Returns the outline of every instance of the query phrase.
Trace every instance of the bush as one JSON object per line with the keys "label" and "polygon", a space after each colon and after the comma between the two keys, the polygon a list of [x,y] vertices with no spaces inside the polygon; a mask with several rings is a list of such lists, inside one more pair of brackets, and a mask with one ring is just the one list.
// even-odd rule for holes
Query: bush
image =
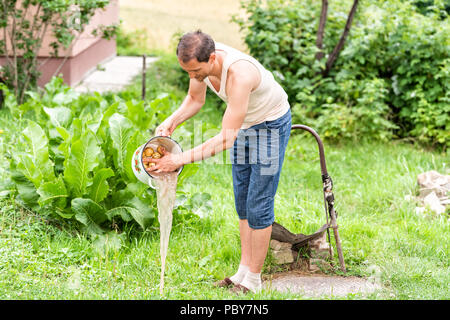
{"label": "bush", "polygon": [[337,139],[348,138],[357,139],[362,138],[387,140],[396,137],[405,138],[410,137],[429,145],[446,147],[450,146],[449,71],[450,65],[449,50],[448,19],[442,19],[442,10],[435,14],[429,13],[425,16],[416,12],[411,3],[400,1],[367,1],[359,8],[343,50],[327,77],[322,75],[326,59],[336,44],[343,29],[350,6],[349,1],[331,1],[325,29],[324,44],[325,57],[320,61],[316,59],[316,37],[321,5],[319,1],[279,0],[251,0],[241,4],[247,12],[247,18],[234,18],[244,32],[246,42],[252,55],[270,70],[286,90],[293,108],[294,122],[307,124],[316,128],[328,138]]}

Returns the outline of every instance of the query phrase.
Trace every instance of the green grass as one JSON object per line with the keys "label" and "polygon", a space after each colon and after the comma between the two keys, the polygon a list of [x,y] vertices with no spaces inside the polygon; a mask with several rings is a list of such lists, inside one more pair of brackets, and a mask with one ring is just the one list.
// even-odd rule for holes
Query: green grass
{"label": "green grass", "polygon": [[[159,296],[160,259],[159,254],[159,231],[155,227],[144,232],[133,227],[122,231],[128,237],[122,247],[102,246],[77,231],[70,223],[53,220],[22,208],[10,198],[0,199],[0,299],[262,299],[305,299],[301,295],[264,291],[255,295],[237,297],[225,290],[213,287],[213,282],[235,272],[240,258],[238,219],[235,212],[230,165],[218,160],[228,157],[226,152],[200,164],[198,172],[187,180],[179,190],[189,193],[205,192],[211,194],[212,208],[205,217],[175,216],[167,258],[165,296]],[[448,155],[421,149],[411,145],[393,142],[389,144],[375,143],[343,143],[339,145],[324,144],[328,171],[333,179],[339,228],[344,256],[349,275],[368,277],[377,269],[384,289],[367,297],[371,299],[449,299],[449,215],[415,214],[415,202],[404,199],[409,195],[415,196],[417,192],[416,178],[419,173],[430,170],[448,174]],[[295,133],[289,143],[275,204],[276,220],[293,232],[306,234],[314,232],[325,223],[325,216],[317,145],[313,137]],[[181,101],[184,96],[183,77],[170,55],[162,55],[160,61],[150,68],[147,80],[148,100],[165,90]],[[202,130],[210,135],[219,128],[223,108],[222,104],[208,96],[208,102],[196,117],[175,131],[174,138],[181,140],[195,129],[195,121],[203,120]],[[0,128],[8,131],[0,135],[0,178],[5,178],[6,161],[3,147],[9,132],[16,128],[0,109]],[[139,80],[119,95],[140,97]],[[266,275],[276,270],[269,255],[263,271]],[[350,295],[342,299],[354,299],[360,296]]]}
{"label": "green grass", "polygon": [[[237,298],[225,290],[212,287],[213,282],[233,273],[239,262],[240,253],[239,246],[238,221],[234,208],[230,165],[203,163],[196,175],[185,183],[183,190],[191,192],[209,192],[212,197],[213,208],[207,217],[189,219],[175,218],[167,259],[165,297],[159,297],[159,233],[157,229],[141,232],[132,232],[122,249],[98,250],[85,236],[71,229],[70,225],[63,226],[16,206],[10,199],[1,202],[0,229],[0,299],[232,299]],[[441,171],[446,163],[444,156],[432,153],[426,153],[406,145],[389,145],[373,143],[359,146],[350,145],[334,146],[326,145],[328,171],[334,179],[339,228],[348,274],[368,277],[373,266],[379,269],[385,290],[367,297],[374,299],[448,299],[449,268],[448,263],[449,225],[447,216],[419,215],[414,213],[415,204],[404,199],[405,195],[416,194],[416,174],[431,169]],[[295,233],[312,233],[325,222],[316,144],[310,139],[298,135],[291,138],[276,200],[276,220]],[[298,295],[264,291],[252,297],[258,299],[303,299]],[[263,270],[267,273],[273,269],[269,258]]]}

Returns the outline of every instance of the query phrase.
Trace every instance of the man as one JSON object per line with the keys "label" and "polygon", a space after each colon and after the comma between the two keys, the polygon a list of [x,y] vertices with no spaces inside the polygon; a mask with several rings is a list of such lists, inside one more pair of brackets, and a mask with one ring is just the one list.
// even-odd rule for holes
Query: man
{"label": "man", "polygon": [[184,34],[177,45],[177,56],[181,67],[189,74],[190,80],[188,93],[181,106],[156,129],[156,135],[170,136],[177,126],[198,113],[205,101],[207,86],[228,104],[222,120],[222,128],[219,134],[200,145],[179,155],[167,154],[164,158],[147,160],[156,163],[148,172],[172,172],[181,166],[208,158],[226,149],[230,149],[235,205],[238,214],[241,243],[241,260],[236,274],[219,282],[218,286],[233,286],[235,291],[257,291],[261,289],[261,272],[268,248],[274,219],[274,198],[277,188],[285,151],[291,129],[291,113],[286,93],[274,79],[272,74],[268,71],[255,59],[237,50],[220,43],[215,43],[211,37],[199,31]]}

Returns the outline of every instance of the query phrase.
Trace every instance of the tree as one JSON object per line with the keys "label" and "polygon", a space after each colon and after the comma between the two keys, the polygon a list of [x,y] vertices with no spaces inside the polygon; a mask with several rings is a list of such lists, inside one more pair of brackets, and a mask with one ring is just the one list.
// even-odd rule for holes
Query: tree
{"label": "tree", "polygon": [[323,40],[324,34],[327,15],[328,9],[328,1],[326,0],[322,0],[322,5],[320,18],[318,30],[317,32],[316,45],[319,50],[316,54],[316,58],[317,60],[321,60],[324,56],[325,55],[323,51],[322,52],[323,46]]}
{"label": "tree", "polygon": [[[108,4],[110,0],[54,0],[50,1],[44,0],[0,0],[0,55],[6,56],[6,64],[1,70],[0,76],[13,91],[17,98],[19,103],[23,102],[26,91],[35,86],[40,75],[39,68],[38,53],[42,46],[45,34],[50,30],[55,39],[50,45],[52,50],[51,55],[57,57],[60,48],[69,48],[82,33],[97,9],[104,9]],[[101,36],[110,37],[114,31],[116,26],[100,26]],[[55,73],[57,74],[67,58],[67,55]]]}
{"label": "tree", "polygon": [[[338,43],[334,48],[332,52],[329,56],[327,60],[323,74],[325,76],[328,74],[339,55],[339,54],[343,47],[351,27],[353,19],[355,15],[359,0],[354,0],[352,7],[348,15],[346,24],[343,31]],[[316,43],[317,47],[320,51],[316,55],[317,60],[321,60],[325,55],[322,50],[323,39],[326,21],[328,8],[328,0],[322,0],[322,6],[319,25],[317,34],[317,38]]]}

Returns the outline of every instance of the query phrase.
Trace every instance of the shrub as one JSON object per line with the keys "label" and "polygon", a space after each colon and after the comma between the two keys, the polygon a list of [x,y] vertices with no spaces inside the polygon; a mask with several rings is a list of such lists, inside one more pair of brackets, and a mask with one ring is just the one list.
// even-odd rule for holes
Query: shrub
{"label": "shrub", "polygon": [[449,71],[449,50],[448,19],[442,19],[443,9],[434,15],[431,11],[425,16],[416,12],[411,2],[397,1],[367,1],[359,8],[343,50],[328,75],[323,76],[325,61],[338,40],[349,10],[349,1],[331,1],[325,31],[323,50],[326,54],[323,59],[317,60],[316,36],[320,12],[320,1],[278,0],[252,0],[241,3],[247,14],[246,18],[233,18],[240,26],[251,54],[270,70],[287,91],[293,111],[294,121],[315,127],[331,139],[362,138],[387,140],[396,137],[410,137],[430,145],[445,147],[450,146]]}

